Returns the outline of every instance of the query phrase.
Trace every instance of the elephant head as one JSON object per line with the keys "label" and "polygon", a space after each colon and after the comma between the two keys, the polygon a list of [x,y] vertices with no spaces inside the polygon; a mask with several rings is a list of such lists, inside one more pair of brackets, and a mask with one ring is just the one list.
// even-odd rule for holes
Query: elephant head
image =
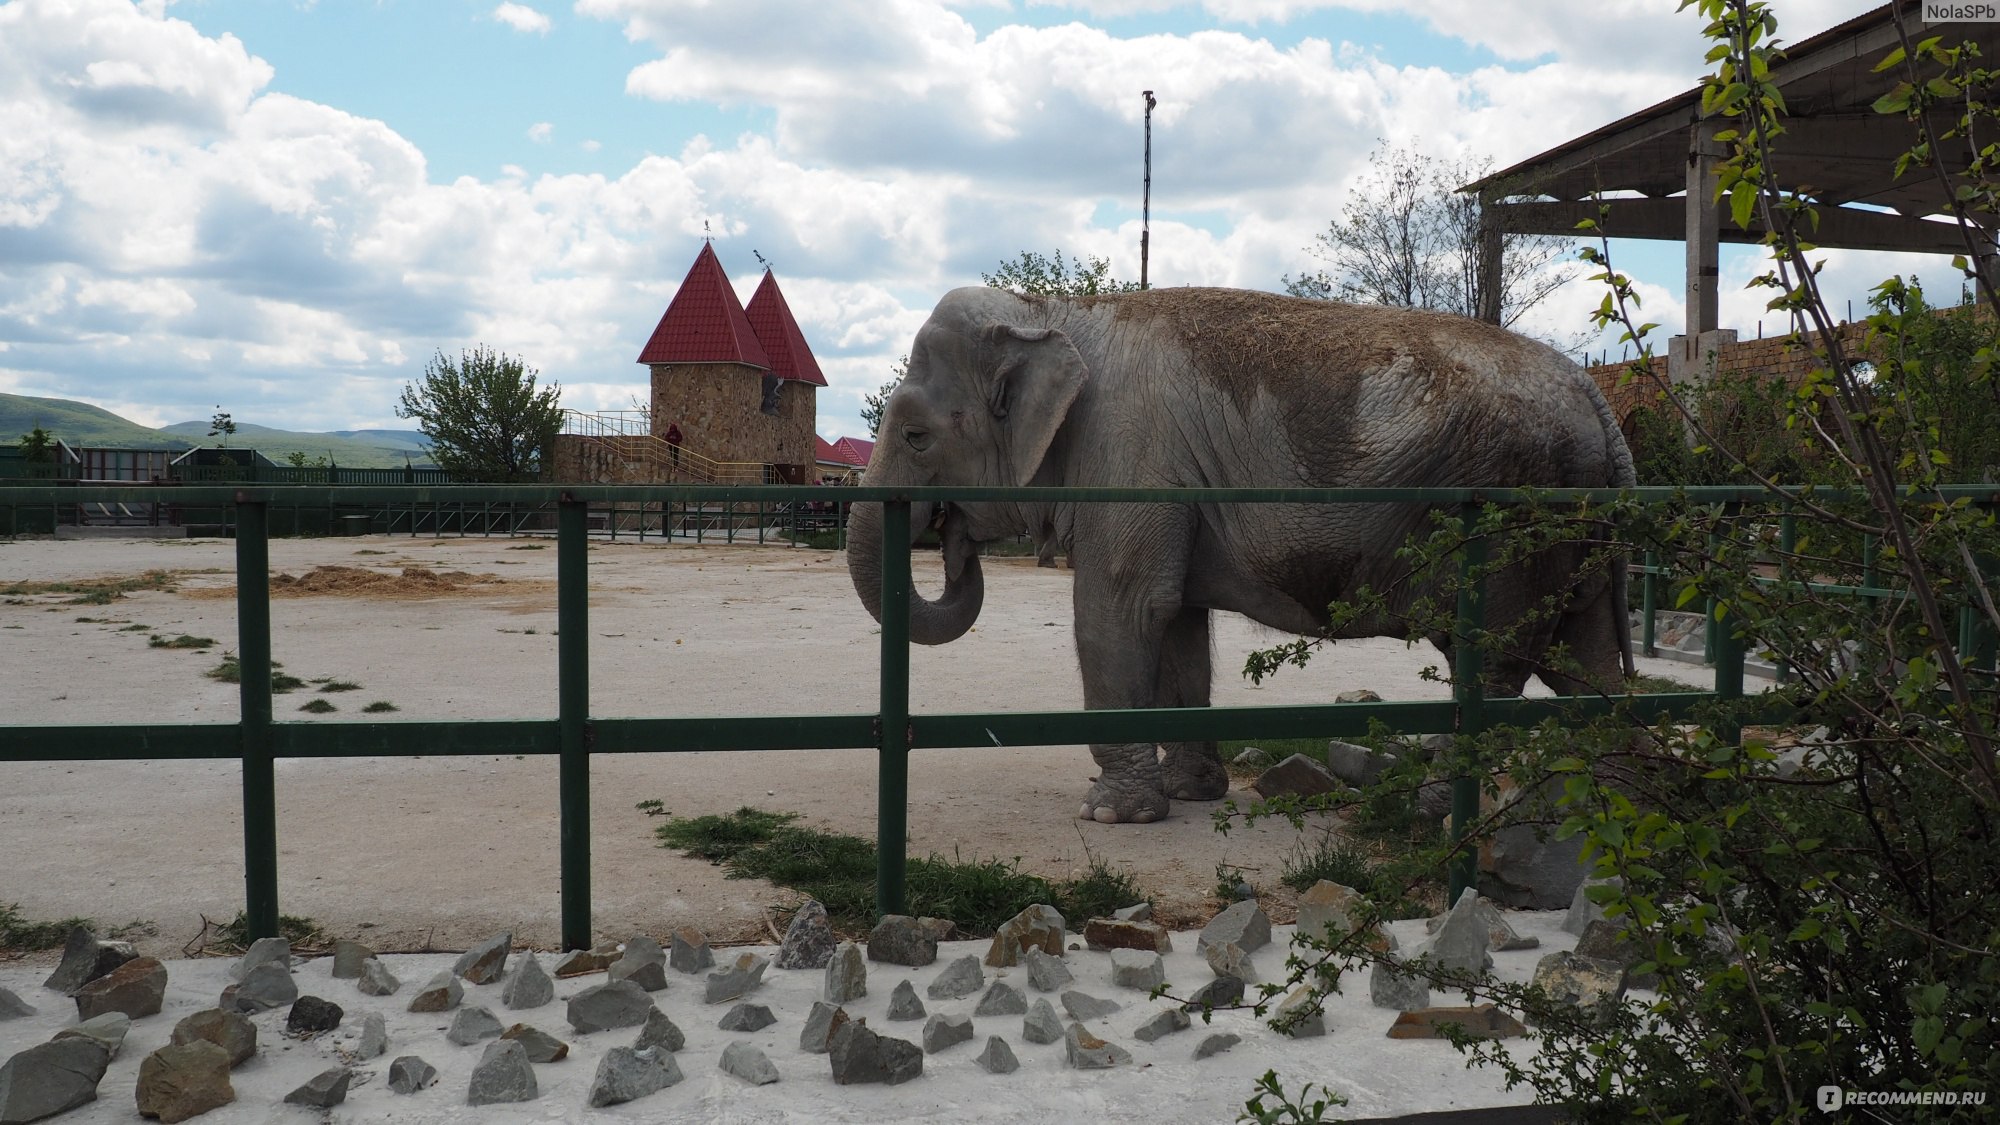
{"label": "elephant head", "polygon": [[[1025,485],[1034,479],[1087,376],[1085,364],[1067,335],[1053,328],[1026,324],[1038,306],[1011,294],[991,289],[961,289],[948,294],[916,336],[904,379],[886,402],[874,451],[863,478],[867,485]],[[947,587],[938,601],[925,600],[913,587],[910,596],[910,639],[919,644],[942,644],[959,638],[976,622],[983,600],[983,580],[977,554],[978,543],[1017,530],[1007,522],[1008,504],[912,504],[912,536],[936,521],[942,528]],[[848,542],[849,574],[864,605],[879,622],[881,615],[881,505],[857,502],[851,512]]]}

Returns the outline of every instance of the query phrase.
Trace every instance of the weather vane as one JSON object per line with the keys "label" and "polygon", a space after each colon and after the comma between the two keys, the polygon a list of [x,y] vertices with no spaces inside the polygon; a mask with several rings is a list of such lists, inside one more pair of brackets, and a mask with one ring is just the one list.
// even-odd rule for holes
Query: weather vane
{"label": "weather vane", "polygon": [[767,271],[771,270],[772,266],[769,260],[764,257],[759,251],[753,249],[753,256],[762,267]]}

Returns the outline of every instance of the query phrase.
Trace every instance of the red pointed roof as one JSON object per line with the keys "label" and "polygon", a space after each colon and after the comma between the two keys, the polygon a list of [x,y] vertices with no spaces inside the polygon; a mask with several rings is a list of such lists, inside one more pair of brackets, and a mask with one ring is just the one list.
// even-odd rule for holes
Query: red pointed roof
{"label": "red pointed roof", "polygon": [[831,444],[815,434],[814,439],[815,461],[819,463],[845,463],[845,458],[840,455]]}
{"label": "red pointed roof", "polygon": [[768,370],[773,367],[710,244],[706,242],[637,360],[641,364],[673,363],[736,362]]}
{"label": "red pointed roof", "polygon": [[771,361],[770,370],[781,378],[822,386],[828,385],[771,272],[767,269],[746,310],[749,323]]}
{"label": "red pointed roof", "polygon": [[849,437],[844,437],[833,443],[832,448],[837,458],[855,466],[865,468],[869,463],[875,443],[869,440]]}

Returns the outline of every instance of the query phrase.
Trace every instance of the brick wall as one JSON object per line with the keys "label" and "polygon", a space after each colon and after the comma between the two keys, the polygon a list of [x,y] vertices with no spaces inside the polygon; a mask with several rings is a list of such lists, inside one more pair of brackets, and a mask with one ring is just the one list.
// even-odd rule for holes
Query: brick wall
{"label": "brick wall", "polygon": [[[1717,348],[1715,370],[1722,373],[1752,374],[1782,379],[1795,386],[1820,363],[1812,349],[1794,334],[1724,344]],[[1659,398],[1658,379],[1625,378],[1630,363],[1623,361],[1588,366],[1586,370],[1598,385],[1621,424],[1627,423],[1634,409]],[[1836,329],[1845,347],[1854,353],[1863,350],[1867,329],[1865,322],[1841,324]],[[1663,381],[1667,367],[1664,355],[1655,355],[1652,369]]]}

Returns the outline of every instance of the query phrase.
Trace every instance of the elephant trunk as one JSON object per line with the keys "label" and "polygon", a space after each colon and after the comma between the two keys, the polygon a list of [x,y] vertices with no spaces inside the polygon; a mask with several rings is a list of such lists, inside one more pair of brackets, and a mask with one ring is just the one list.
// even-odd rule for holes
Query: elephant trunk
{"label": "elephant trunk", "polygon": [[[983,576],[974,544],[966,537],[956,515],[948,515],[945,528],[946,588],[937,601],[925,600],[912,583],[909,593],[909,639],[916,644],[935,645],[957,640],[975,624],[983,604]],[[882,616],[882,506],[876,503],[853,503],[850,512],[847,540],[849,575],[864,606],[879,623]],[[912,537],[929,524],[930,504],[912,504]],[[891,549],[908,551],[908,544],[895,544]]]}

